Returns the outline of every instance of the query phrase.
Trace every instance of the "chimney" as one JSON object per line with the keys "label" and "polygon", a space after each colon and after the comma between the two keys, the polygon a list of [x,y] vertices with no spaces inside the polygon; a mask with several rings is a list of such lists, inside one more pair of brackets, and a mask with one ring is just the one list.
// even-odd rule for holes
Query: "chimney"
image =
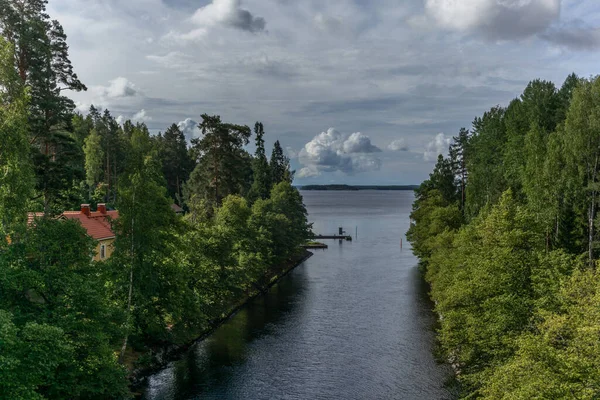
{"label": "chimney", "polygon": [[101,213],[102,214],[106,214],[107,212],[106,204],[104,203],[98,203],[97,206],[97,211]]}
{"label": "chimney", "polygon": [[81,204],[81,214],[84,214],[89,217],[90,215],[90,205],[88,204]]}

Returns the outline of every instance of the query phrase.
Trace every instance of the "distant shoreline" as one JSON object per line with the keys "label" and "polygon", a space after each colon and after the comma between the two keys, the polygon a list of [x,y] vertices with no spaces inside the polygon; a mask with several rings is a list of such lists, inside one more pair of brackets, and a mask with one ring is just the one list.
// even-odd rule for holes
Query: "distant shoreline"
{"label": "distant shoreline", "polygon": [[301,190],[324,191],[349,191],[372,190],[413,190],[417,189],[420,185],[351,185],[335,184],[333,185],[307,185],[297,187]]}

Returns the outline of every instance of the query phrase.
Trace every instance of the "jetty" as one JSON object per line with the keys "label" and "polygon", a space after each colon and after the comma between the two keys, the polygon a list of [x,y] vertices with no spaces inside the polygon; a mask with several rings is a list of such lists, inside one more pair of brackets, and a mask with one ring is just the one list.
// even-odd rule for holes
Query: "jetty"
{"label": "jetty", "polygon": [[316,235],[312,237],[312,239],[319,240],[324,240],[328,239],[335,240],[341,240],[352,241],[352,236],[348,235],[346,235],[346,233],[343,229],[343,227],[339,227],[338,230],[338,234],[328,235]]}

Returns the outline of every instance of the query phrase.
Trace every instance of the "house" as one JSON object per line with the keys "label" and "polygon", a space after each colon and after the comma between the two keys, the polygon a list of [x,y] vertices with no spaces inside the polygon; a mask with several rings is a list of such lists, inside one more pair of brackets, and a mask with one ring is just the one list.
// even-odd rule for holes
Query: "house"
{"label": "house", "polygon": [[[111,220],[117,219],[119,215],[118,211],[108,210],[105,204],[100,203],[97,207],[97,211],[92,212],[89,204],[82,204],[80,211],[65,211],[58,218],[73,220],[78,220],[79,222],[87,232],[87,234],[98,242],[93,259],[97,261],[107,260],[112,254],[114,250],[114,245],[115,235],[111,227]],[[32,223],[35,218],[42,217],[44,213],[29,213],[28,222]]]}
{"label": "house", "polygon": [[64,211],[60,218],[78,220],[90,236],[98,242],[93,260],[99,261],[104,260],[110,257],[114,250],[114,245],[115,235],[111,227],[110,221],[117,219],[119,215],[118,211],[107,209],[105,204],[101,203],[97,205],[97,211],[92,212],[89,204],[81,204],[81,211]]}

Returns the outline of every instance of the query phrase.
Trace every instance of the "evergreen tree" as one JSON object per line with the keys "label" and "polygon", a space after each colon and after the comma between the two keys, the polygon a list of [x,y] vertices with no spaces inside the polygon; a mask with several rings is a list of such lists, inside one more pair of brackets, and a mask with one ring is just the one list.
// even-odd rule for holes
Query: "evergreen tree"
{"label": "evergreen tree", "polygon": [[283,150],[279,141],[277,140],[274,144],[270,161],[271,181],[273,185],[275,185],[281,182],[286,181],[290,183],[293,181],[293,177],[294,173],[290,169],[290,165],[289,160],[284,154]]}
{"label": "evergreen tree", "polygon": [[63,29],[58,21],[52,21],[46,13],[46,0],[21,1],[13,0],[0,0],[0,29],[2,36],[12,44],[14,65],[22,81],[29,89],[30,96],[29,109],[29,139],[32,146],[32,155],[37,177],[36,188],[45,213],[57,212],[64,204],[72,201],[68,193],[74,182],[81,179],[82,170],[72,158],[79,151],[70,134],[70,126],[71,116],[74,105],[73,101],[62,95],[62,90],[87,90],[74,72],[68,56],[68,47]]}
{"label": "evergreen tree", "polygon": [[250,197],[252,200],[268,198],[271,190],[271,173],[268,161],[266,157],[264,142],[263,135],[264,137],[264,128],[262,123],[256,122],[254,130],[256,137],[255,142],[256,146],[256,150],[253,162],[253,183],[250,192]]}
{"label": "evergreen tree", "polygon": [[464,215],[465,202],[466,200],[466,187],[468,174],[467,167],[468,152],[469,138],[469,132],[466,128],[461,128],[458,135],[454,137],[449,150],[450,160],[454,174],[458,182],[458,185],[460,197],[460,207]]}
{"label": "evergreen tree", "polygon": [[169,196],[175,200],[179,205],[183,205],[183,186],[188,178],[192,168],[192,162],[187,147],[187,143],[184,135],[175,123],[167,129],[163,135],[159,135],[158,139],[160,156],[162,161],[163,171],[167,184],[167,189]]}
{"label": "evergreen tree", "polygon": [[199,124],[203,137],[192,141],[197,153],[201,155],[197,165],[191,175],[186,187],[188,204],[205,202],[208,207],[219,206],[223,198],[231,194],[247,194],[251,184],[251,158],[243,147],[248,144],[251,132],[249,127],[222,122],[220,116],[209,116],[205,113],[202,117],[203,121]]}

